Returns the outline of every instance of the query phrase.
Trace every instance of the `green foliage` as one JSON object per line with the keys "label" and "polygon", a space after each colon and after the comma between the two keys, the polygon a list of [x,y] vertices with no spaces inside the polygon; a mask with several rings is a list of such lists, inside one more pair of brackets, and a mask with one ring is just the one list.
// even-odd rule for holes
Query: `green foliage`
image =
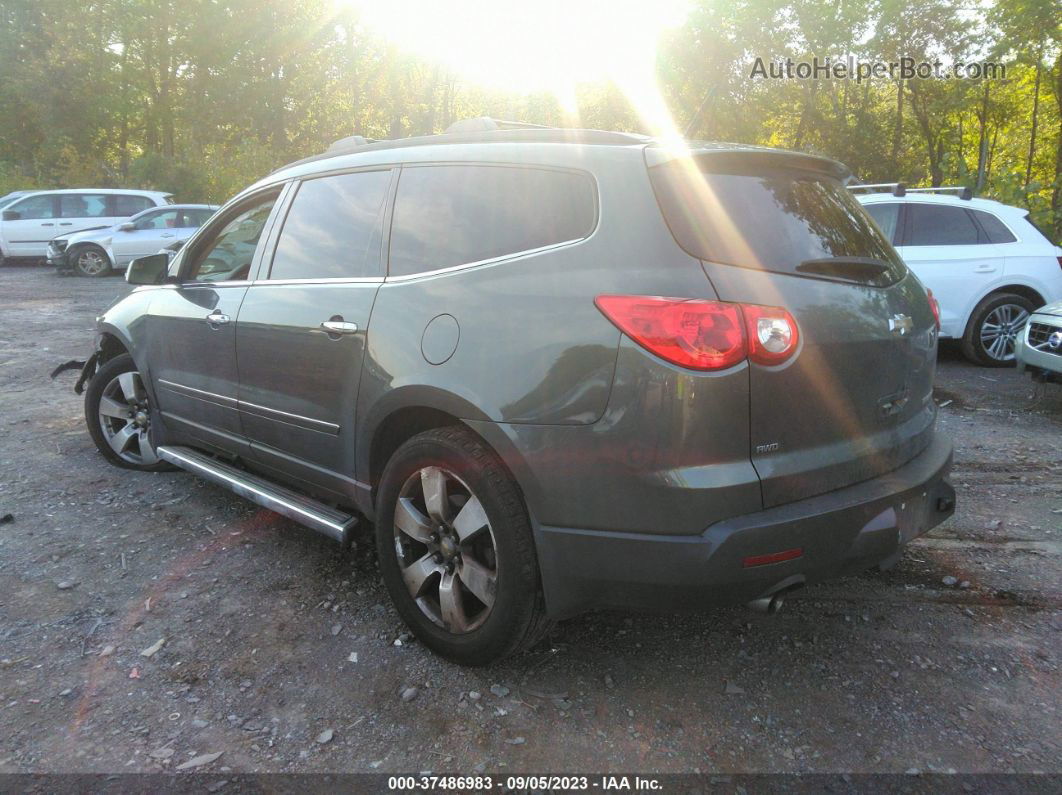
{"label": "green foliage", "polygon": [[[457,118],[488,115],[554,125],[574,125],[648,132],[660,127],[615,84],[579,85],[574,112],[550,94],[525,95],[485,89],[376,37],[361,24],[353,7],[333,0],[92,0],[76,8],[67,0],[0,0],[0,191],[38,187],[126,185],[170,190],[178,199],[219,202],[287,162],[320,151],[336,138],[352,134],[384,138],[440,132]],[[964,0],[931,0],[913,5],[902,0],[698,0],[684,25],[667,35],[658,53],[657,82],[677,130],[692,137],[764,144],[822,153],[843,161],[863,180],[967,184],[992,197],[1028,207],[1039,224],[1062,233],[1062,19],[1055,0],[990,0],[971,15]],[[1007,66],[1006,80],[751,80],[753,61],[849,57],[857,59],[1002,60]]]}

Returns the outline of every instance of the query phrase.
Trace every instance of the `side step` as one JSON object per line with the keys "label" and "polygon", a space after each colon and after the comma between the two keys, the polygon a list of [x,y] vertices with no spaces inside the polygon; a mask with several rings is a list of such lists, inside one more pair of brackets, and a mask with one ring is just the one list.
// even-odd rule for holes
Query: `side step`
{"label": "side step", "polygon": [[357,523],[357,518],[320,503],[313,499],[282,487],[266,479],[244,471],[190,448],[177,446],[161,446],[156,450],[159,458],[214,483],[218,484],[251,501],[346,544],[351,531]]}

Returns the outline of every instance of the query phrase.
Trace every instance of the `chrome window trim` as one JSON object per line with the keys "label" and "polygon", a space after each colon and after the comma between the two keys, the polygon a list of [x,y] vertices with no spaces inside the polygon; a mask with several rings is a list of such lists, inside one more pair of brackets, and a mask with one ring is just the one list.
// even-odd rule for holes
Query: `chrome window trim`
{"label": "chrome window trim", "polygon": [[218,287],[230,287],[251,286],[254,282],[247,280],[234,280],[232,281],[206,282],[189,281],[176,284],[150,285],[140,285],[134,288],[133,292],[138,292],[144,290],[156,290],[165,289],[169,290],[190,289],[206,289]]}
{"label": "chrome window trim", "polygon": [[560,242],[532,249],[528,249],[478,261],[401,276],[387,276],[384,281],[389,282],[404,282],[438,275],[442,275],[472,268],[504,262],[579,244],[588,240],[592,235]]}
{"label": "chrome window trim", "polygon": [[332,277],[326,278],[284,279],[257,279],[249,283],[253,286],[272,285],[296,285],[319,284],[342,284],[346,283],[363,284],[380,284],[384,281],[383,277]]}

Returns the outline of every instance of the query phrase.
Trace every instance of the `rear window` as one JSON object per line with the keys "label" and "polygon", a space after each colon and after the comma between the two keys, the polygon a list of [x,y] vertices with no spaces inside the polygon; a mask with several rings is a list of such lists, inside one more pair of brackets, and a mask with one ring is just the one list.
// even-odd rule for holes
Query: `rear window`
{"label": "rear window", "polygon": [[589,177],[579,173],[522,167],[449,165],[403,168],[394,205],[390,245],[389,274],[393,276],[411,275],[510,255],[584,238],[592,232],[596,219],[595,190]]}
{"label": "rear window", "polygon": [[[718,165],[703,161],[691,168],[688,159],[651,168],[650,173],[661,209],[678,243],[694,256],[711,262],[784,273],[833,278],[875,285],[893,284],[907,272],[897,253],[854,198],[834,177],[803,169],[766,166],[744,168],[732,158]],[[838,268],[814,267],[810,264],[836,260]],[[846,268],[847,262],[866,267]]]}
{"label": "rear window", "polygon": [[908,204],[905,245],[912,246],[956,245],[976,245],[982,242],[978,229],[972,218],[965,209],[940,205],[912,203]]}
{"label": "rear window", "polygon": [[146,197],[136,195],[118,194],[113,197],[115,206],[114,211],[115,216],[120,217],[125,217],[133,215],[156,205]]}
{"label": "rear window", "polygon": [[987,242],[994,244],[1002,244],[1014,242],[1017,240],[1004,223],[1000,221],[997,217],[987,212],[975,210],[968,210],[977,220],[987,238]]}

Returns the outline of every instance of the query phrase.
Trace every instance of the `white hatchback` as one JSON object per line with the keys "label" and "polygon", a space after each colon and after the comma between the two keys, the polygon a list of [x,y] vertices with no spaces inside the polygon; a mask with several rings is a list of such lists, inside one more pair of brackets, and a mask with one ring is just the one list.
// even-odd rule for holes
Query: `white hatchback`
{"label": "white hatchback", "polygon": [[[856,196],[896,248],[909,267],[938,300],[941,310],[941,337],[961,340],[963,353],[970,360],[986,366],[1013,366],[1015,341],[1034,309],[1062,298],[1062,250],[1050,242],[1028,219],[1028,210],[989,200],[900,188],[891,191]],[[857,190],[871,186],[852,186]]]}
{"label": "white hatchback", "polygon": [[154,191],[115,189],[66,189],[31,192],[4,206],[0,212],[0,260],[22,258],[45,259],[49,241],[58,235],[76,232],[91,227],[112,226],[146,209],[171,203],[171,194]]}

